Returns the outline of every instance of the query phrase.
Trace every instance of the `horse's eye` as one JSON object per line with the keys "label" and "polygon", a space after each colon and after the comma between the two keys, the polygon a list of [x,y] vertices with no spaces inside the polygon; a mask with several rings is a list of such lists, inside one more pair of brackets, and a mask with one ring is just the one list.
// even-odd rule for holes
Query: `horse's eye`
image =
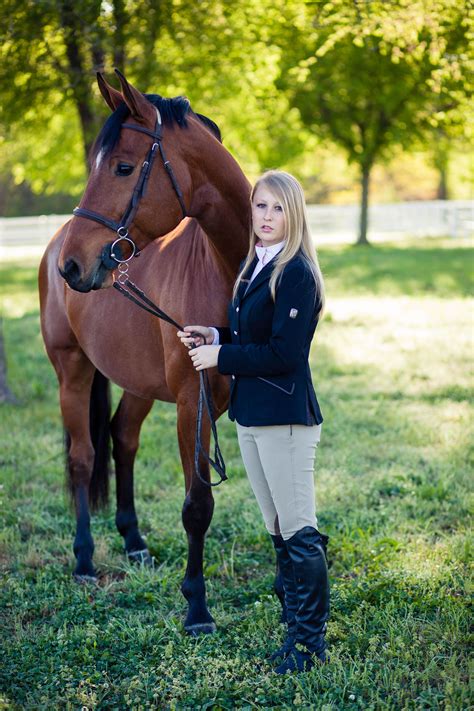
{"label": "horse's eye", "polygon": [[129,164],[123,163],[119,163],[116,168],[115,173],[118,176],[130,176],[134,169],[134,166]]}

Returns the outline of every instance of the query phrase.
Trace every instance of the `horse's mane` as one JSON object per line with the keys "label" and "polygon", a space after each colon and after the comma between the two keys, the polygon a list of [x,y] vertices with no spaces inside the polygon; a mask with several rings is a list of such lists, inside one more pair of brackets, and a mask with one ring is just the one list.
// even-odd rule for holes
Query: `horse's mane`
{"label": "horse's mane", "polygon": [[[192,115],[198,118],[201,123],[222,143],[221,133],[217,124],[207,117],[192,110],[189,100],[185,97],[181,96],[168,99],[155,94],[145,94],[144,96],[159,110],[164,126],[176,124],[182,128],[187,128],[187,116]],[[121,126],[130,115],[130,110],[124,102],[109,116],[97,137],[92,148],[90,159],[91,164],[99,152],[104,156],[108,155],[116,145],[120,136]]]}

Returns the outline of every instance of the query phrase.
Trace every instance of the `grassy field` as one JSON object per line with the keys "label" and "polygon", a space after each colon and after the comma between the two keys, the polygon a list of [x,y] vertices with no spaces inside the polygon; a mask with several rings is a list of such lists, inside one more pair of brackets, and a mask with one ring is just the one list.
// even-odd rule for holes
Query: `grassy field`
{"label": "grassy field", "polygon": [[316,709],[468,709],[472,702],[468,689],[468,574],[471,557],[469,522],[472,428],[472,255],[462,242],[429,240],[358,249],[349,247],[325,248],[320,255],[328,290],[327,312],[312,346],[313,377],[326,420],[316,468],[317,502],[321,529],[330,535],[332,609],[328,635],[332,664],[299,676],[277,677],[257,661],[278,643],[283,635],[277,600],[272,593],[273,554],[251,494],[239,456],[234,426],[224,417],[218,425],[231,480],[216,490],[216,512],[207,538],[205,559],[209,604],[219,626],[215,636],[189,639],[182,630],[185,602],[179,591],[185,563],[186,543],[180,519],[183,489],[172,405],[157,403],[145,424],[137,467],[138,516],[157,565],[153,571],[132,567],[124,559],[112,509],[93,518],[97,565],[101,573],[99,587],[80,587],[72,581],[74,521],[64,492],[62,441],[55,376],[45,356],[40,335],[34,266],[4,264],[1,270],[2,305],[10,384],[21,404],[1,407],[2,428],[0,510],[1,620],[0,708],[177,709],[291,708]]}

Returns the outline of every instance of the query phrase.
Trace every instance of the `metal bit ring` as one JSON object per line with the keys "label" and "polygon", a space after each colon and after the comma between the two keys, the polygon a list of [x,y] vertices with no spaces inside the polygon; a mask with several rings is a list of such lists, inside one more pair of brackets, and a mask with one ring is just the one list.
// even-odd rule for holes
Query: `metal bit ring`
{"label": "metal bit ring", "polygon": [[[128,235],[128,231],[125,231],[125,234],[121,234],[120,230],[126,228],[119,228],[118,232],[117,230],[118,237],[112,244],[110,250],[110,256],[119,264],[123,264],[128,262],[134,257],[137,250],[136,246],[132,239]],[[132,251],[129,257],[125,259],[121,259],[117,257],[114,251],[115,246],[121,241],[125,241],[131,245]]]}

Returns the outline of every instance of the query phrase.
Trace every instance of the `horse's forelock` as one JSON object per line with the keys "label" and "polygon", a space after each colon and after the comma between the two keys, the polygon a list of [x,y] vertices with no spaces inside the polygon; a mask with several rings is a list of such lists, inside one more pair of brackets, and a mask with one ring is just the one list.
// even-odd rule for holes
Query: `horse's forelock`
{"label": "horse's forelock", "polygon": [[[192,113],[206,126],[217,139],[221,141],[221,134],[217,124],[207,117],[192,111],[189,100],[183,96],[168,99],[156,94],[146,94],[145,96],[159,111],[164,125],[178,124],[181,128],[187,127],[187,114]],[[130,110],[124,102],[109,116],[97,137],[91,151],[90,160],[91,165],[98,162],[110,153],[117,144],[120,136],[121,126],[130,115]]]}

